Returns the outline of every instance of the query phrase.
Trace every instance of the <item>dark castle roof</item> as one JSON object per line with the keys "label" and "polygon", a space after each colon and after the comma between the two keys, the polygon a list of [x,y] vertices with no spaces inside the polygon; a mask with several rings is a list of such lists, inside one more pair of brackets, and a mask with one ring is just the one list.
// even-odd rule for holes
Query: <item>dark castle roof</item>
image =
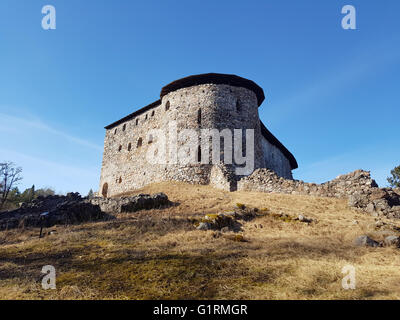
{"label": "dark castle roof", "polygon": [[264,100],[265,96],[262,88],[252,81],[235,75],[228,74],[210,73],[194,75],[179,79],[174,81],[167,85],[162,88],[160,95],[161,98],[171,92],[184,88],[197,85],[206,84],[224,84],[233,86],[238,87],[243,87],[248,89],[252,91],[256,94],[258,102],[258,106],[260,106]]}
{"label": "dark castle roof", "polygon": [[[254,92],[257,96],[258,106],[266,99],[262,88],[252,81],[235,75],[212,73],[208,73],[206,74],[194,75],[176,80],[163,87],[160,94],[160,98],[161,98],[169,93],[179,89],[202,84],[224,84],[233,86],[246,88]],[[297,161],[288,149],[266,128],[264,124],[260,121],[262,134],[271,144],[275,146],[286,156],[290,163],[292,169],[298,168]],[[132,119],[145,112],[160,105],[162,100],[158,100],[154,102],[105,127],[105,129],[110,129],[120,124]]]}
{"label": "dark castle roof", "polygon": [[[257,96],[258,106],[264,101],[265,97],[263,89],[254,82],[250,80],[240,77],[236,75],[213,73],[208,73],[204,74],[194,75],[179,79],[174,81],[163,87],[160,94],[160,98],[171,92],[184,88],[197,85],[204,84],[225,84],[238,87],[243,87],[248,89],[254,92]],[[161,104],[161,100],[158,100],[136,111],[121,119],[106,126],[105,129],[110,129],[139,115]]]}
{"label": "dark castle roof", "polygon": [[141,114],[151,109],[160,105],[161,104],[161,100],[160,99],[156,101],[134,112],[121,119],[110,124],[105,127],[105,129],[110,129],[120,124],[132,119]]}

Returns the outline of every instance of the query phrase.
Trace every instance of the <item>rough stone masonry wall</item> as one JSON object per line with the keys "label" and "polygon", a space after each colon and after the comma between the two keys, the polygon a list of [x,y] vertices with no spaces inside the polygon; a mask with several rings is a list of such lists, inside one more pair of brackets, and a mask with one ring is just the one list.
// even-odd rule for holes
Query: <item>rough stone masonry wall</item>
{"label": "rough stone masonry wall", "polygon": [[250,176],[242,178],[238,183],[238,190],[303,195],[309,195],[325,197],[333,197],[337,198],[348,199],[350,206],[362,209],[372,214],[382,214],[389,217],[400,218],[400,190],[387,188],[380,189],[374,180],[370,177],[370,172],[361,170],[357,170],[351,173],[339,176],[335,179],[322,184],[308,183],[302,181],[286,179],[277,176],[276,172],[266,169],[257,169]]}
{"label": "rough stone masonry wall", "polygon": [[[226,190],[233,190],[232,181],[239,179],[233,178],[220,166],[212,171],[214,165],[197,163],[193,164],[172,163],[154,164],[150,163],[145,155],[158,152],[157,145],[158,140],[157,136],[149,137],[149,129],[163,129],[167,134],[172,121],[176,122],[178,133],[184,129],[194,129],[198,132],[202,129],[255,129],[255,168],[265,167],[265,160],[261,143],[262,139],[259,120],[257,98],[254,92],[245,88],[219,84],[204,84],[180,89],[169,93],[162,98],[160,105],[149,110],[140,115],[106,131],[99,193],[101,196],[104,185],[108,185],[107,196],[113,196],[137,189],[151,183],[171,180],[202,184],[210,184]],[[178,141],[178,145],[182,146],[186,141]],[[168,141],[177,139],[168,135]],[[192,150],[196,155],[198,150]],[[141,138],[142,143],[138,143]]]}
{"label": "rough stone masonry wall", "polygon": [[307,183],[302,181],[286,179],[278,176],[274,171],[266,169],[258,169],[249,176],[241,179],[238,183],[238,190],[269,192],[283,193],[288,194],[301,194],[341,198],[346,198],[355,193],[368,193],[371,188],[377,187],[376,182],[370,177],[370,173],[365,171],[359,170],[346,175],[342,175],[333,180],[323,184]]}
{"label": "rough stone masonry wall", "polygon": [[291,167],[290,162],[277,147],[268,142],[266,138],[262,136],[262,147],[264,159],[264,163],[263,168],[269,168],[276,172],[278,176],[288,179],[293,179],[292,175],[292,171]]}

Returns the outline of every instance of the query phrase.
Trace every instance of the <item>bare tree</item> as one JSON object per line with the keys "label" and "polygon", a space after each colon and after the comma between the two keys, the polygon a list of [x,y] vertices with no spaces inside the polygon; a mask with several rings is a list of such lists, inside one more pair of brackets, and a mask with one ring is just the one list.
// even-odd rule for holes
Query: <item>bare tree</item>
{"label": "bare tree", "polygon": [[21,174],[22,172],[22,167],[17,167],[11,162],[4,162],[0,164],[0,210],[7,200],[10,191],[22,178]]}

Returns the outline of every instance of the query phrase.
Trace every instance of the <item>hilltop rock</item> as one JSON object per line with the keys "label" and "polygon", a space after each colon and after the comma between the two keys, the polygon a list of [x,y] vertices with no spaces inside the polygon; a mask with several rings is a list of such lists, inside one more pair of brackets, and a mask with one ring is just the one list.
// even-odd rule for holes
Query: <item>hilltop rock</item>
{"label": "hilltop rock", "polygon": [[380,243],[372,239],[366,235],[362,235],[362,236],[357,237],[354,242],[355,245],[357,246],[361,246],[376,247],[380,246]]}
{"label": "hilltop rock", "polygon": [[387,246],[393,246],[400,247],[400,237],[392,235],[385,237],[384,244]]}
{"label": "hilltop rock", "polygon": [[34,227],[49,227],[58,224],[72,224],[81,222],[98,220],[107,218],[109,216],[100,210],[100,206],[91,204],[87,199],[83,198],[77,193],[69,193],[65,196],[57,195],[50,195],[46,197],[41,196],[31,202],[22,204],[20,208],[12,211],[8,211],[0,215],[0,230],[31,226]]}
{"label": "hilltop rock", "polygon": [[132,197],[117,198],[113,199],[109,198],[83,198],[77,193],[69,193],[65,196],[57,195],[52,195],[45,197],[39,197],[31,202],[22,204],[20,208],[0,214],[0,230],[9,229],[20,227],[50,227],[54,225],[73,224],[83,222],[110,219],[114,217],[108,213],[134,212],[144,209],[148,209],[159,208],[171,204],[167,196],[162,193],[152,195],[142,194]]}
{"label": "hilltop rock", "polygon": [[94,198],[90,199],[91,204],[99,205],[103,212],[112,213],[134,212],[145,209],[146,210],[164,207],[172,204],[165,193],[157,193],[152,195],[146,194],[141,194],[134,196],[130,197],[110,198]]}

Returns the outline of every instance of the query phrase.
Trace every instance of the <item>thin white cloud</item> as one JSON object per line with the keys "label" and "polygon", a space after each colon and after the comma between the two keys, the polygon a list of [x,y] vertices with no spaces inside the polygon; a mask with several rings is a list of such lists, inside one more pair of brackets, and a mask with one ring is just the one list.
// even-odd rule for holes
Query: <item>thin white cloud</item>
{"label": "thin white cloud", "polygon": [[50,161],[46,159],[36,157],[23,153],[12,150],[0,148],[0,161],[5,156],[13,161],[17,165],[22,167],[23,171],[22,173],[23,179],[21,184],[24,188],[29,187],[33,184],[43,187],[48,186],[55,187],[59,191],[65,192],[76,191],[86,194],[90,188],[96,190],[98,183],[100,168],[95,166],[86,168],[77,167]]}
{"label": "thin white cloud", "polygon": [[53,169],[59,170],[61,172],[67,172],[79,176],[79,175],[84,176],[96,177],[98,173],[95,171],[83,169],[82,168],[65,165],[56,162],[48,161],[48,160],[36,157],[26,154],[11,150],[5,149],[0,149],[0,154],[9,154],[25,160],[33,162],[42,166],[49,167]]}
{"label": "thin white cloud", "polygon": [[39,119],[29,118],[31,119],[12,116],[4,113],[0,113],[0,123],[4,123],[0,127],[0,131],[6,131],[12,133],[19,131],[15,128],[24,128],[28,127],[36,129],[40,131],[53,134],[65,139],[68,141],[87,147],[89,147],[98,151],[102,151],[103,149],[102,147],[91,142],[74,136],[54,128],[46,124]]}

